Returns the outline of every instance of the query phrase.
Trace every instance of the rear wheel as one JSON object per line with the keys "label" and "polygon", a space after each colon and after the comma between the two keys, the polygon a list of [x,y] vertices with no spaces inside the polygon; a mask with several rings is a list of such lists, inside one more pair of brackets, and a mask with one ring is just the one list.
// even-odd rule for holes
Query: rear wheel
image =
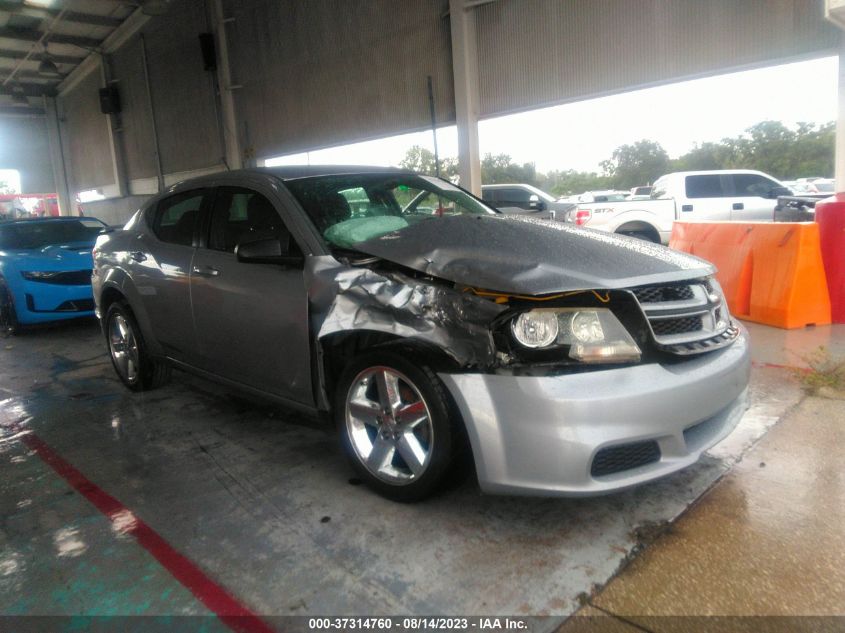
{"label": "rear wheel", "polygon": [[166,363],[152,357],[148,353],[139,328],[131,310],[125,302],[117,301],[110,306],[107,312],[105,332],[113,365],[121,381],[132,391],[144,391],[156,388],[170,380],[171,368]]}
{"label": "rear wheel", "polygon": [[18,329],[19,325],[12,295],[2,278],[0,278],[0,334],[7,336],[15,333]]}
{"label": "rear wheel", "polygon": [[354,360],[344,371],[339,380],[336,395],[336,420],[342,443],[354,468],[367,484],[385,497],[399,501],[415,501],[431,495],[440,487],[455,458],[459,444],[458,423],[443,385],[431,369],[425,365],[413,363],[394,352],[385,351],[368,353]]}

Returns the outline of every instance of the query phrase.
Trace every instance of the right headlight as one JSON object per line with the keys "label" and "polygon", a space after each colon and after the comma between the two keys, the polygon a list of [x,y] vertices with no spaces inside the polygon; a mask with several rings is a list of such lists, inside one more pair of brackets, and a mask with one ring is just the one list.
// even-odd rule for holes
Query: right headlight
{"label": "right headlight", "polygon": [[534,350],[540,350],[560,346],[569,346],[569,357],[578,361],[589,363],[635,362],[641,359],[641,351],[631,336],[611,311],[605,308],[544,308],[531,310],[520,314],[511,321],[511,332],[515,341],[522,346]]}

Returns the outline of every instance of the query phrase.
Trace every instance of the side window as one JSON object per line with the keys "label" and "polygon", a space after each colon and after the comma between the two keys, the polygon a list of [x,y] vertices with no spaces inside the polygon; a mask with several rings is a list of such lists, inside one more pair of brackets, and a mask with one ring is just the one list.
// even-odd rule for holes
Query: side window
{"label": "side window", "polygon": [[525,190],[513,188],[500,190],[500,204],[503,206],[511,206],[523,208],[528,208],[530,193]]}
{"label": "side window", "polygon": [[764,197],[768,196],[773,189],[780,186],[775,182],[758,174],[734,174],[733,179],[735,188],[736,196],[745,197],[749,196]]}
{"label": "side window", "polygon": [[204,196],[208,190],[196,190],[174,195],[159,202],[152,227],[155,235],[164,242],[186,246],[192,246],[195,228]]}
{"label": "side window", "polygon": [[686,194],[687,198],[712,198],[725,197],[725,193],[720,175],[716,174],[711,174],[707,175],[695,175],[686,177]]}
{"label": "side window", "polygon": [[650,199],[662,199],[667,197],[667,192],[668,180],[663,178],[656,180],[651,190]]}
{"label": "side window", "polygon": [[482,188],[482,200],[491,204],[495,206],[499,202],[500,198],[498,189],[486,189]]}
{"label": "side window", "polygon": [[248,189],[231,187],[219,187],[216,192],[212,215],[208,245],[210,249],[230,252],[234,252],[236,246],[242,242],[273,238],[278,238],[282,244],[283,253],[290,253],[298,249],[285,225],[270,201],[259,193]]}

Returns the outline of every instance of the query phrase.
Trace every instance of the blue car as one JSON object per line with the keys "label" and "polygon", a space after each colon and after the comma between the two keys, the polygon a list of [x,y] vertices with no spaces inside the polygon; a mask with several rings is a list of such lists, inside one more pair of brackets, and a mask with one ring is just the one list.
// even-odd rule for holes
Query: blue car
{"label": "blue car", "polygon": [[0,223],[0,330],[11,333],[20,325],[29,325],[94,315],[94,305],[91,286],[92,250],[96,237],[108,227],[98,219],[82,217],[51,218],[18,220]]}

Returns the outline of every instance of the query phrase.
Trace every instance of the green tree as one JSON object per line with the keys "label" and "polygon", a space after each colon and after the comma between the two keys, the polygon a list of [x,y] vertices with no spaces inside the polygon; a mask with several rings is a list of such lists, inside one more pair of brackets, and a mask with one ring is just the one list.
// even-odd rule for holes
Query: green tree
{"label": "green tree", "polygon": [[817,126],[811,123],[799,123],[796,133],[797,140],[792,154],[793,162],[790,172],[782,178],[798,178],[816,176],[833,176],[834,170],[835,122],[831,122]]}
{"label": "green tree", "polygon": [[764,121],[750,127],[742,134],[736,137],[724,138],[716,143],[710,142],[697,145],[686,154],[670,162],[670,171],[741,168],[763,171],[781,179],[832,175],[833,171],[835,126],[833,122],[817,126],[811,123],[799,123],[794,131],[778,121]]}
{"label": "green tree", "polygon": [[602,169],[614,187],[624,189],[653,182],[657,178],[666,173],[670,164],[669,156],[659,143],[643,139],[631,145],[623,145],[615,149],[611,158],[601,163]]}
{"label": "green tree", "polygon": [[[417,145],[415,145],[408,149],[405,156],[399,163],[400,167],[429,175],[436,175],[435,162],[435,158],[434,153],[427,149]],[[450,157],[445,158],[441,157],[439,161],[440,165],[440,175],[445,178],[454,181],[457,179],[458,169],[457,159]]]}
{"label": "green tree", "polygon": [[484,184],[519,183],[538,185],[538,175],[534,163],[525,163],[521,165],[514,163],[512,157],[506,154],[493,155],[489,153],[484,155],[481,164],[481,179]]}
{"label": "green tree", "polygon": [[539,173],[540,188],[557,196],[565,196],[582,193],[586,191],[606,189],[610,187],[610,179],[605,176],[601,176],[594,172],[579,172],[571,169],[563,171],[551,171],[544,175]]}

